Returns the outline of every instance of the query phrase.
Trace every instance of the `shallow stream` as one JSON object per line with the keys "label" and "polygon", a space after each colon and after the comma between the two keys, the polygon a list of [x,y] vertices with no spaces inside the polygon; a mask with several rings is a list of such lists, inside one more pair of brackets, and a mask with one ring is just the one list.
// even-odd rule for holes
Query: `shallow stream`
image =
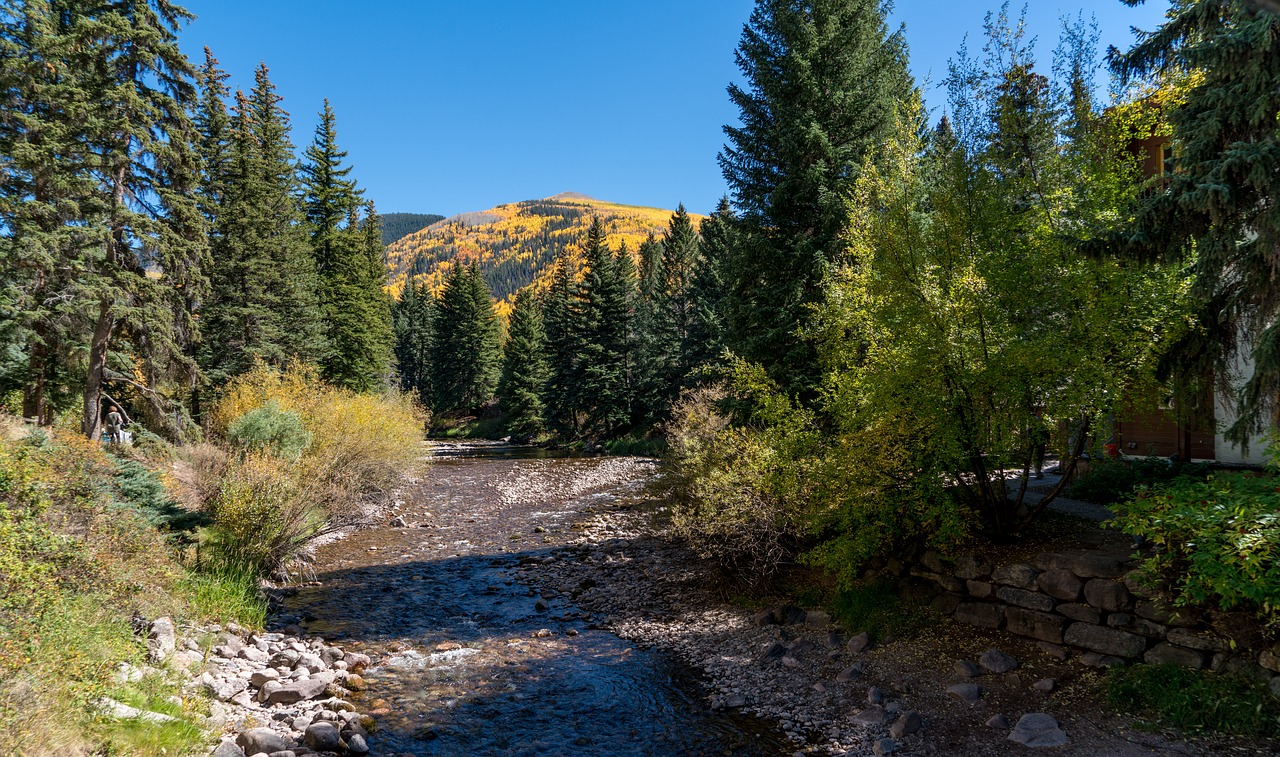
{"label": "shallow stream", "polygon": [[575,516],[629,498],[645,497],[644,486],[657,473],[651,463],[627,458],[555,457],[544,451],[485,442],[432,446],[433,459],[420,480],[406,489],[399,511],[406,527],[376,526],[318,550],[315,581],[287,600],[278,624],[296,622],[308,632],[374,656],[357,709],[374,713],[379,726],[370,743],[375,753],[430,755],[775,755],[792,751],[773,725],[734,712],[710,710],[697,674],[660,652],[642,650],[601,628],[567,596],[521,584],[514,569],[521,561],[571,559]]}

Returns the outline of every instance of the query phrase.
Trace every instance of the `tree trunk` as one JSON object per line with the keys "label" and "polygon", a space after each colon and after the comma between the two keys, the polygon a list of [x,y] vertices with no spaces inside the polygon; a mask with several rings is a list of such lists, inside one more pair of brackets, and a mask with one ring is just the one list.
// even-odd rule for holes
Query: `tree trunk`
{"label": "tree trunk", "polygon": [[46,382],[48,348],[45,341],[46,331],[46,324],[41,320],[35,324],[34,331],[35,337],[32,341],[32,346],[28,364],[28,378],[23,390],[22,414],[24,418],[31,419],[38,425],[48,425],[49,419],[47,411]]}
{"label": "tree trunk", "polygon": [[82,430],[89,439],[98,439],[101,425],[103,384],[110,338],[114,327],[114,316],[111,312],[112,301],[104,298],[100,304],[100,310],[90,347],[88,373],[85,389]]}

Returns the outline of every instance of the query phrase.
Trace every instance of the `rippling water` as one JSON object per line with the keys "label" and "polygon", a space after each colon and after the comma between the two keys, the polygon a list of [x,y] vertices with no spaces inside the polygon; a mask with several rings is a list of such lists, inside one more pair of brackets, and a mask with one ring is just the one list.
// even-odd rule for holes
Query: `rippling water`
{"label": "rippling water", "polygon": [[697,676],[660,652],[646,651],[593,626],[592,619],[564,596],[541,597],[511,576],[520,559],[547,559],[573,536],[572,519],[581,510],[619,496],[635,496],[637,481],[605,477],[610,458],[554,458],[546,452],[495,444],[450,444],[435,447],[436,459],[420,483],[407,493],[403,514],[411,528],[374,528],[322,548],[316,568],[319,586],[305,588],[289,600],[279,623],[298,619],[308,631],[375,654],[378,666],[367,672],[368,689],[357,695],[361,707],[374,713],[380,725],[371,744],[376,753],[424,755],[776,755],[790,752],[777,730],[754,718],[709,710]]}

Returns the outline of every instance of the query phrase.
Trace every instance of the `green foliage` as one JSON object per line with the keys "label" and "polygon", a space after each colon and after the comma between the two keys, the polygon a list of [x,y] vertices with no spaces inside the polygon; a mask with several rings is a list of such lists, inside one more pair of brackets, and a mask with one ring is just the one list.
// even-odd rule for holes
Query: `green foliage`
{"label": "green foliage", "polygon": [[242,449],[259,452],[268,452],[289,460],[297,460],[311,444],[312,436],[304,426],[301,416],[296,412],[282,410],[278,402],[270,401],[266,404],[249,411],[233,420],[227,428],[227,439]]}
{"label": "green foliage", "polygon": [[1265,684],[1171,665],[1139,665],[1109,669],[1105,682],[1106,690],[1110,702],[1122,710],[1138,715],[1153,718],[1159,725],[1175,728],[1186,733],[1213,732],[1237,736],[1272,738],[1280,735],[1280,706],[1268,692]]}
{"label": "green foliage", "polygon": [[1273,475],[1218,472],[1202,480],[1185,477],[1139,490],[1133,498],[1112,506],[1117,514],[1113,527],[1143,538],[1154,548],[1154,553],[1143,561],[1143,571],[1168,583],[1179,605],[1212,605],[1224,610],[1243,609],[1255,611],[1272,626],[1280,624],[1280,479]]}
{"label": "green foliage", "polygon": [[401,390],[414,394],[424,405],[430,404],[433,395],[431,361],[434,338],[435,300],[425,286],[407,286],[393,308],[394,352]]}
{"label": "green foliage", "polygon": [[116,489],[113,498],[113,505],[137,513],[143,522],[154,528],[171,533],[185,540],[190,532],[207,523],[207,516],[203,513],[190,511],[182,507],[173,497],[157,473],[140,462],[125,458],[116,458],[113,474],[113,482]]}
{"label": "green foliage", "polygon": [[503,369],[497,393],[507,417],[508,428],[516,435],[528,439],[534,438],[545,429],[544,405],[542,395],[548,376],[545,333],[543,329],[539,305],[530,290],[526,289],[517,294],[509,324],[507,341],[503,349]]}
{"label": "green foliage", "polygon": [[815,453],[821,441],[810,413],[789,401],[757,366],[738,363],[734,377],[734,393],[753,402],[751,422],[732,426],[723,406],[728,395],[723,388],[703,387],[686,392],[675,406],[667,429],[669,474],[666,480],[675,501],[672,512],[674,530],[702,556],[714,560],[731,576],[748,585],[759,585],[773,578],[780,566],[796,558],[808,530],[804,510],[811,500]]}
{"label": "green foliage", "polygon": [[1202,479],[1210,474],[1209,464],[1187,462],[1155,457],[1128,460],[1104,458],[1092,461],[1087,471],[1078,475],[1066,489],[1065,494],[1071,498],[1106,505],[1128,498],[1138,486],[1147,486],[1185,476]]}
{"label": "green foliage", "polygon": [[584,268],[582,280],[574,291],[575,297],[571,304],[574,320],[572,326],[575,372],[581,382],[577,395],[579,412],[583,415],[582,431],[592,438],[607,438],[624,427],[629,418],[630,399],[628,395],[627,374],[630,320],[630,305],[635,282],[623,276],[616,257],[605,242],[602,222],[596,217],[588,233],[584,254]]}
{"label": "green foliage", "polygon": [[428,226],[446,218],[436,214],[397,213],[385,213],[378,216],[381,228],[381,237],[383,245],[389,245],[398,240]]}
{"label": "green foliage", "polygon": [[432,409],[437,413],[477,410],[492,398],[501,368],[501,325],[497,318],[489,291],[477,266],[456,266],[451,272],[436,306],[431,359]]}
{"label": "green foliage", "polygon": [[845,628],[855,632],[867,631],[873,639],[879,640],[891,635],[899,639],[908,637],[942,621],[941,617],[926,604],[908,599],[895,581],[877,580],[869,582],[859,582],[837,591],[827,604],[831,609],[833,617]]}
{"label": "green foliage", "polygon": [[813,345],[800,336],[812,317],[811,306],[822,299],[821,282],[827,267],[840,259],[849,212],[845,202],[866,158],[876,156],[893,129],[894,108],[913,90],[902,31],[889,33],[885,17],[887,6],[877,0],[821,0],[799,4],[788,0],[759,0],[741,36],[736,58],[746,85],[729,84],[729,96],[739,110],[741,126],[725,126],[728,142],[718,159],[742,218],[734,224],[740,236],[723,262],[725,342],[736,354],[765,365],[771,376],[796,389],[812,388],[817,371]]}
{"label": "green foliage", "polygon": [[1165,24],[1153,32],[1140,35],[1131,50],[1113,57],[1113,69],[1126,81],[1152,82],[1173,95],[1150,98],[1155,105],[1165,108],[1172,135],[1173,171],[1159,177],[1160,186],[1142,197],[1135,213],[1118,215],[1114,233],[1098,241],[1100,250],[1140,260],[1165,260],[1187,264],[1193,274],[1197,327],[1166,352],[1164,370],[1178,378],[1194,380],[1211,370],[1222,376],[1240,372],[1239,357],[1252,357],[1253,368],[1238,396],[1239,416],[1226,433],[1233,440],[1246,443],[1251,433],[1274,426],[1273,410],[1280,391],[1280,287],[1276,286],[1276,250],[1280,242],[1280,208],[1273,200],[1280,191],[1280,131],[1275,127],[1280,106],[1280,17],[1272,4],[1245,0],[1175,0],[1167,11]]}

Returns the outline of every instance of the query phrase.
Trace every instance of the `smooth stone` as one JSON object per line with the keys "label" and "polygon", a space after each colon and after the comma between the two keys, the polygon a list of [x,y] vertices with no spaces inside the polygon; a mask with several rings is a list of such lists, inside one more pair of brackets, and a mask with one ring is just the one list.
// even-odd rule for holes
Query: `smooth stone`
{"label": "smooth stone", "polygon": [[897,751],[897,744],[892,738],[885,738],[877,741],[873,746],[873,753],[879,757],[892,754]]}
{"label": "smooth stone", "polygon": [[1045,713],[1029,713],[1022,716],[1008,737],[1012,741],[1034,748],[1041,748],[1062,746],[1068,743],[1069,739],[1055,718]]}
{"label": "smooth stone", "polygon": [[251,675],[250,680],[251,685],[259,687],[269,681],[278,681],[280,676],[276,670],[268,668],[263,670],[256,671]]}
{"label": "smooth stone", "polygon": [[883,703],[883,694],[879,688],[875,686],[872,686],[868,688],[867,699],[868,704],[877,705]]}
{"label": "smooth stone", "polygon": [[973,662],[966,660],[957,660],[953,665],[953,669],[956,674],[966,678],[972,678],[982,675],[982,670]]}
{"label": "smooth stone", "polygon": [[266,700],[269,705],[282,704],[292,704],[297,702],[316,698],[322,695],[330,683],[322,678],[309,678],[285,684],[279,689],[271,693]]}
{"label": "smooth stone", "polygon": [[315,722],[308,726],[304,733],[304,741],[313,749],[320,752],[331,751],[338,751],[341,739],[338,729],[330,722]]}
{"label": "smooth stone", "polygon": [[901,738],[907,735],[911,735],[919,731],[922,725],[922,719],[919,713],[913,710],[902,713],[890,728],[890,735],[895,738]]}
{"label": "smooth stone", "polygon": [[356,733],[352,733],[347,739],[348,751],[352,754],[368,754],[369,748],[363,735]]}
{"label": "smooth stone", "polygon": [[887,714],[884,708],[879,705],[871,705],[865,708],[854,717],[854,721],[865,725],[874,726],[883,725],[887,719]]}
{"label": "smooth stone", "polygon": [[983,668],[994,674],[1001,674],[1006,673],[1015,669],[1019,666],[1017,659],[1010,655],[1000,650],[992,648],[984,652],[980,658],[979,663]]}
{"label": "smooth stone", "polygon": [[970,683],[961,683],[949,686],[946,690],[947,694],[960,701],[968,703],[975,703],[981,698],[981,687],[976,684]]}
{"label": "smooth stone", "polygon": [[846,683],[857,679],[863,675],[863,668],[861,664],[855,664],[847,668],[835,677],[837,682]]}
{"label": "smooth stone", "polygon": [[1011,728],[1011,724],[1009,720],[1005,715],[997,713],[986,721],[986,725],[990,727],[1003,730]]}
{"label": "smooth stone", "polygon": [[871,641],[868,633],[864,631],[856,635],[849,640],[846,646],[848,652],[855,655],[860,654],[868,649],[871,645]]}
{"label": "smooth stone", "polygon": [[168,617],[160,617],[150,624],[148,635],[149,656],[152,662],[163,662],[176,650],[176,630],[172,619]]}
{"label": "smooth stone", "polygon": [[222,741],[214,748],[209,757],[246,757],[244,750],[232,740],[228,739]]}
{"label": "smooth stone", "polygon": [[291,740],[268,728],[259,727],[247,730],[239,734],[236,739],[236,744],[242,748],[246,754],[252,755],[260,753],[270,753],[292,749],[294,745]]}
{"label": "smooth stone", "polygon": [[1056,680],[1047,678],[1045,679],[1041,679],[1033,683],[1031,687],[1039,691],[1050,692],[1056,688]]}

